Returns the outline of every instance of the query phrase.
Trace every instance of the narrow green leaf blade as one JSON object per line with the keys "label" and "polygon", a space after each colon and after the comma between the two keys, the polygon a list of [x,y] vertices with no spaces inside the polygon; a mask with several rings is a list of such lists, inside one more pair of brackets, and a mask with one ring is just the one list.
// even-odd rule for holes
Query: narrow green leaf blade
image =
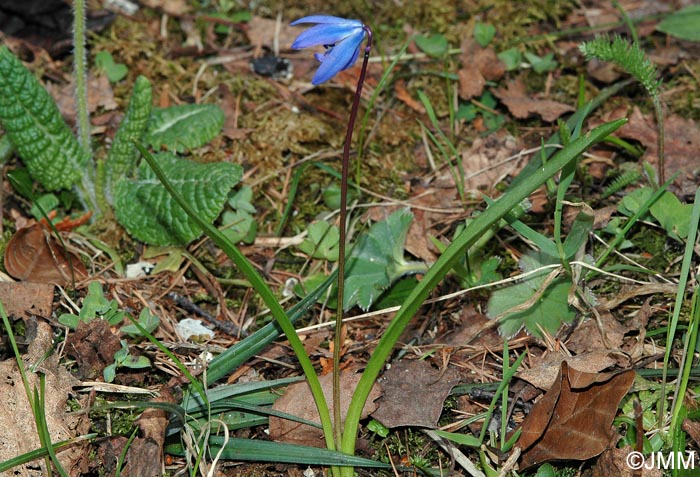
{"label": "narrow green leaf blade", "polygon": [[[174,200],[158,180],[152,170],[146,163],[141,163],[135,180],[124,179],[118,182],[115,189],[115,212],[118,219],[131,235],[146,243],[163,246],[170,245],[184,245],[200,236],[203,230]],[[213,163],[203,164],[179,158],[169,153],[161,153],[154,156],[164,170],[167,177],[203,220],[211,223],[221,212],[231,188],[240,181],[242,174],[240,166],[229,163]]]}
{"label": "narrow green leaf blade", "polygon": [[[338,466],[366,467],[375,468],[390,468],[389,464],[349,455],[336,451],[331,451],[327,449],[304,446],[300,445],[250,439],[232,438],[227,441],[220,458],[228,460],[234,460],[285,463],[291,463],[305,465]],[[219,436],[212,436],[209,441],[211,453],[215,455],[224,444],[224,438]],[[183,450],[180,444],[165,446],[165,452],[175,455],[183,455]]]}

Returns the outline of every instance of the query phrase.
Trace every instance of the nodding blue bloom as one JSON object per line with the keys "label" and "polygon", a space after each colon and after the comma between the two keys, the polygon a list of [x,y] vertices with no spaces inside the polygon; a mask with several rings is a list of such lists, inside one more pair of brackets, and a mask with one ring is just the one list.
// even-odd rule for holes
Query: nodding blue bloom
{"label": "nodding blue bloom", "polygon": [[314,23],[318,24],[301,33],[292,44],[292,49],[301,49],[321,45],[327,49],[323,54],[316,53],[315,57],[321,63],[312,80],[313,85],[317,85],[327,81],[341,71],[350,68],[358,58],[361,44],[365,36],[366,28],[364,24],[358,20],[350,20],[333,16],[319,15],[312,15],[294,21],[290,25],[296,25],[306,23]]}

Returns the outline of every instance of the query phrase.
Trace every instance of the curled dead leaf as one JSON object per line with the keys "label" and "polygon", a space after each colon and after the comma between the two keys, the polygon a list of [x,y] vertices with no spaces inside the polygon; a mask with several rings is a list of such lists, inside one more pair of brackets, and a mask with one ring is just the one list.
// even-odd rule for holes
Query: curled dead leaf
{"label": "curled dead leaf", "polygon": [[64,286],[72,282],[73,277],[77,282],[88,277],[87,270],[78,257],[71,252],[65,250],[55,237],[48,232],[41,224],[35,224],[18,230],[9,241],[4,253],[4,262],[7,272],[13,277],[19,280],[40,283],[52,283]]}
{"label": "curled dead leaf", "polygon": [[577,371],[563,361],[556,381],[532,409],[521,425],[522,433],[517,445],[523,450],[519,466],[523,470],[544,462],[560,460],[585,460],[596,456],[614,444],[614,434],[612,424],[620,402],[632,385],[635,375],[634,371],[628,370],[618,373],[588,373]]}
{"label": "curled dead leaf", "polygon": [[501,100],[506,105],[513,116],[517,118],[526,118],[532,114],[537,114],[545,121],[549,122],[554,121],[563,114],[575,110],[572,106],[552,100],[532,98],[526,91],[526,87],[521,78],[514,81],[510,81],[506,88],[499,88],[493,91],[493,94]]}

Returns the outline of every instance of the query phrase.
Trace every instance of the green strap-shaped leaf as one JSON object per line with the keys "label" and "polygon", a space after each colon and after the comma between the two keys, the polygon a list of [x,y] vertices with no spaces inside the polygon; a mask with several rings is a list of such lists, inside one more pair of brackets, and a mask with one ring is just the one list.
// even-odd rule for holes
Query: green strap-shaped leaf
{"label": "green strap-shaped leaf", "polygon": [[224,122],[224,112],[219,106],[210,104],[188,104],[164,108],[155,108],[152,113],[145,139],[147,143],[157,150],[164,147],[169,150],[177,152],[182,152],[202,146],[214,138],[220,131]]}
{"label": "green strap-shaped leaf", "polygon": [[38,181],[48,190],[69,188],[79,180],[83,173],[88,159],[87,153],[82,150],[70,129],[63,119],[53,99],[38,81],[6,47],[2,46],[0,50],[0,121],[8,136],[34,179]]}
{"label": "green strap-shaped leaf", "polygon": [[152,91],[151,84],[144,76],[139,76],[135,82],[131,98],[125,116],[120,125],[108,154],[105,166],[107,193],[111,197],[113,185],[121,178],[135,169],[139,154],[133,142],[140,140],[146,129],[151,113]]}
{"label": "green strap-shaped leaf", "polygon": [[[184,245],[200,236],[202,232],[201,228],[189,217],[167,192],[145,161],[139,166],[136,180],[123,179],[116,184],[114,195],[116,215],[119,221],[133,237],[150,244],[159,245]],[[160,153],[155,156],[168,178],[204,221],[211,222],[220,214],[231,188],[241,179],[242,170],[240,166],[229,163],[215,163],[203,164],[183,159],[169,153]]]}

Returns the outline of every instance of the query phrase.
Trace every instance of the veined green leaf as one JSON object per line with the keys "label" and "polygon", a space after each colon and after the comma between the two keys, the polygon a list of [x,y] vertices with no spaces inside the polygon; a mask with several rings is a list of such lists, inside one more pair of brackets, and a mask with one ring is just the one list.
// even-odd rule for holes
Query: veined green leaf
{"label": "veined green leaf", "polygon": [[105,170],[108,196],[112,195],[114,184],[122,177],[133,172],[139,156],[138,151],[134,144],[134,140],[140,140],[146,129],[151,113],[152,90],[150,82],[144,76],[139,76],[135,82],[130,101],[126,114],[120,125],[108,154],[105,166]]}
{"label": "veined green leaf", "polygon": [[[165,245],[186,244],[200,236],[203,230],[189,217],[167,192],[148,165],[144,162],[139,166],[136,180],[125,179],[118,182],[115,189],[115,212],[118,219],[131,235],[144,242],[156,245]],[[169,153],[161,153],[154,156],[164,170],[167,177],[195,210],[201,218],[212,223],[221,211],[232,187],[241,179],[242,173],[240,166],[229,163],[215,163],[203,164],[179,158]]]}
{"label": "veined green leaf", "polygon": [[0,50],[0,121],[8,136],[34,179],[38,181],[48,190],[69,188],[81,178],[88,160],[88,155],[79,145],[75,137],[63,119],[53,99],[40,83],[6,47],[2,46]]}
{"label": "veined green leaf", "polygon": [[155,108],[152,112],[145,139],[147,143],[157,150],[163,147],[176,152],[181,152],[202,146],[215,137],[220,131],[224,122],[224,112],[219,106],[211,104],[188,104],[163,108]]}
{"label": "veined green leaf", "polygon": [[355,305],[359,305],[362,309],[367,310],[381,293],[402,276],[406,274],[424,272],[427,268],[424,264],[417,262],[409,262],[404,259],[404,247],[406,238],[413,216],[408,210],[399,210],[383,220],[374,224],[367,232],[361,235],[347,260],[345,285],[344,308],[348,309]]}

